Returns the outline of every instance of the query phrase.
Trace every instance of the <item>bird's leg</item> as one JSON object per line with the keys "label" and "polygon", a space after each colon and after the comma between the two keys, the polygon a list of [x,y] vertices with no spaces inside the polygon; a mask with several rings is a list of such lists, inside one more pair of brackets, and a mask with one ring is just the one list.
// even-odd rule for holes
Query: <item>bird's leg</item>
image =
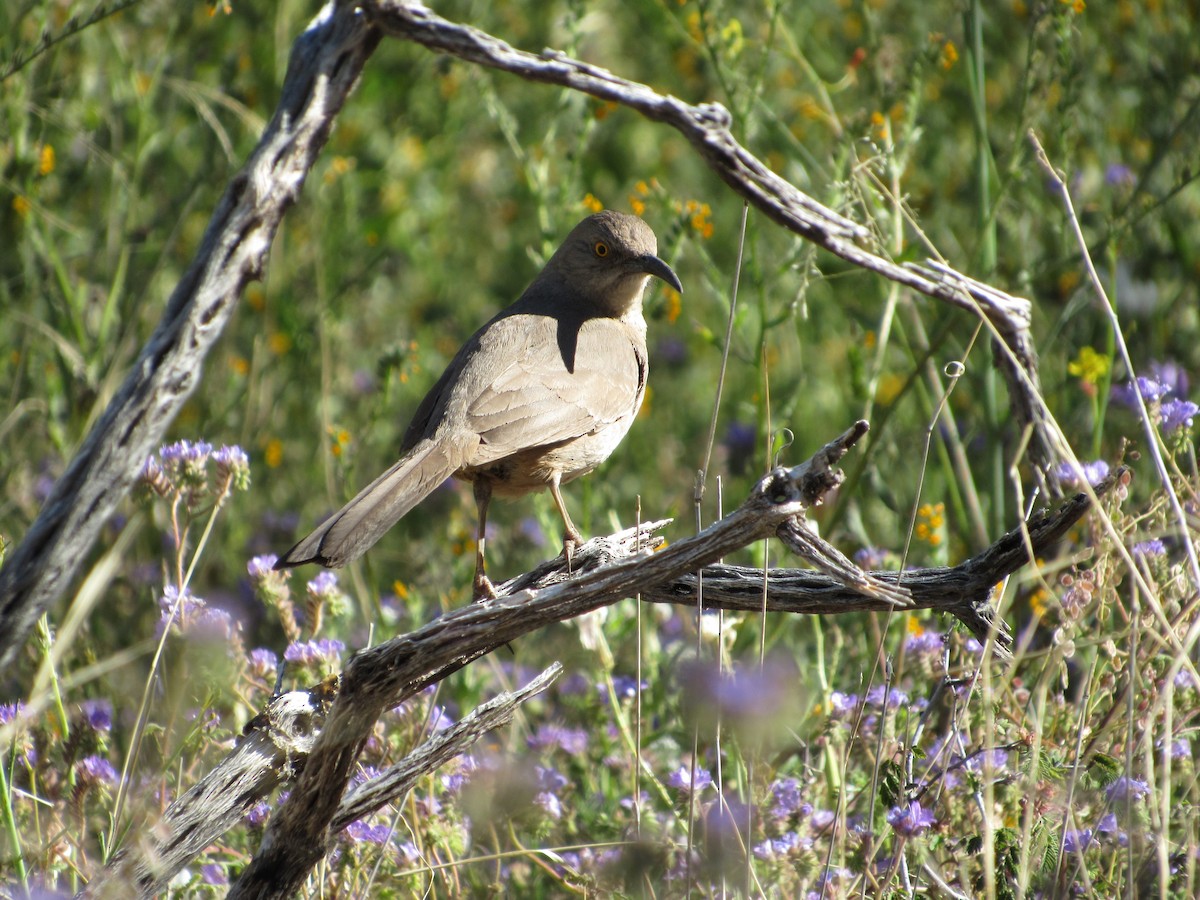
{"label": "bird's leg", "polygon": [[584,542],[583,536],[575,526],[570,517],[560,491],[560,475],[556,473],[550,484],[550,491],[564,524],[563,550],[568,566],[568,573],[571,569],[571,564],[575,549]]}
{"label": "bird's leg", "polygon": [[497,594],[485,571],[485,540],[487,512],[490,502],[492,491],[491,482],[485,477],[477,477],[473,482],[473,492],[477,510],[478,523],[475,573],[473,583],[473,598],[477,600],[497,598]]}

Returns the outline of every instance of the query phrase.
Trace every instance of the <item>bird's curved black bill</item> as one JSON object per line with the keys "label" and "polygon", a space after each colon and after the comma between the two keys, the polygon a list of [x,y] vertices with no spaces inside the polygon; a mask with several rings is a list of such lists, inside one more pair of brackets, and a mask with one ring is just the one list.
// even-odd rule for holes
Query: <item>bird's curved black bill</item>
{"label": "bird's curved black bill", "polygon": [[675,289],[679,294],[683,292],[682,285],[678,277],[671,267],[659,257],[652,255],[644,255],[637,259],[641,271],[659,278]]}

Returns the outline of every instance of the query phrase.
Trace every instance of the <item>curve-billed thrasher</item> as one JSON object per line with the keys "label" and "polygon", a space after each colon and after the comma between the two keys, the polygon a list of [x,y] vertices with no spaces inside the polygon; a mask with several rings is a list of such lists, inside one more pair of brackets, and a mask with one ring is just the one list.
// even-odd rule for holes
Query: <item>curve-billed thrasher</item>
{"label": "curve-billed thrasher", "polygon": [[479,519],[474,595],[495,595],[484,569],[486,515],[491,495],[517,496],[548,487],[564,523],[564,551],[569,555],[582,538],[568,515],[559,485],[592,471],[609,456],[627,432],[643,401],[647,374],[646,326],[640,302],[651,275],[683,291],[674,271],[658,257],[656,236],[641,218],[606,210],[579,222],[521,297],[486,324],[463,346],[419,406],[401,444],[402,458],[279,560],[276,569],[312,562],[337,568],[360,556],[403,516],[451,475],[473,483]]}

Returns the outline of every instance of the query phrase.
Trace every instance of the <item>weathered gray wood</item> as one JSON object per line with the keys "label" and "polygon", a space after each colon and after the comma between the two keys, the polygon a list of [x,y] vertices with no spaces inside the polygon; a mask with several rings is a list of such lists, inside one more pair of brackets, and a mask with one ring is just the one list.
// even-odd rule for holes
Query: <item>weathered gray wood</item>
{"label": "weathered gray wood", "polygon": [[67,589],[106,521],[131,488],[144,461],[160,445],[169,425],[199,383],[203,362],[232,313],[245,285],[261,276],[273,238],[285,211],[297,200],[309,170],[328,137],[334,119],[381,36],[352,4],[328,4],[295,43],[277,110],[247,164],[232,181],[215,210],[194,260],[170,297],[162,319],[120,389],[56,485],[36,520],[0,570],[0,667],[8,665],[47,606]]}
{"label": "weathered gray wood", "polygon": [[[196,785],[169,806],[159,823],[142,835],[142,840],[117,854],[78,897],[85,898],[129,897],[152,898],[164,890],[174,876],[226,831],[238,824],[249,810],[278,787],[293,780],[310,753],[338,687],[336,676],[309,690],[289,692],[278,697],[249,725],[234,751]],[[508,723],[520,705],[546,688],[562,671],[557,662],[518,691],[502,693],[422,744],[399,763],[346,794],[329,833],[334,836],[354,821],[402,798],[421,776],[463,753],[484,734]]]}
{"label": "weathered gray wood", "polygon": [[[703,564],[705,608],[819,614],[906,607],[936,609],[956,616],[982,641],[994,639],[995,657],[1005,659],[1012,637],[991,604],[994,585],[1035,557],[1045,554],[1091,508],[1088,495],[1078,494],[1053,512],[1041,511],[973,558],[953,567],[865,573],[835,559],[832,573],[779,569],[767,571],[765,598],[763,571],[710,562],[757,539],[782,532],[794,543],[798,531],[805,555],[825,556],[828,551],[819,538],[797,527],[796,516],[842,480],[834,466],[843,451],[864,432],[860,424],[801,466],[771,472],[742,506],[700,534],[663,549],[655,533],[668,523],[660,520],[587,542],[576,551],[569,572],[562,556],[498,587],[499,599],[456,609],[417,630],[354,655],[342,677],[277,698],[247,729],[247,739],[95,879],[86,896],[103,896],[114,887],[151,897],[193,857],[238,822],[248,808],[303,770],[290,799],[270,827],[260,851],[231,896],[280,897],[294,893],[337,833],[350,822],[405,792],[412,779],[446,761],[494,724],[463,719],[463,733],[436,736],[387,775],[342,797],[362,745],[381,712],[508,641],[639,592],[644,602],[696,603],[696,566]],[[1119,469],[1095,489],[1103,497],[1126,473]],[[541,687],[536,681],[514,696],[513,706]]]}
{"label": "weathered gray wood", "polygon": [[363,7],[383,31],[476,64],[506,71],[526,79],[559,85],[635,109],[648,118],[672,126],[688,139],[697,153],[729,187],[777,223],[852,264],[986,319],[1004,343],[997,362],[1007,382],[1017,424],[1031,428],[1027,454],[1033,467],[1044,475],[1059,461],[1040,391],[1036,352],[1030,331],[1033,304],[963,275],[938,260],[921,265],[900,265],[868,248],[868,229],[824,206],[775,173],[733,137],[731,113],[719,103],[693,105],[548,48],[538,55],[516,49],[502,40],[475,28],[448,21],[412,0],[367,0]]}
{"label": "weathered gray wood", "polygon": [[778,223],[844,259],[918,291],[987,318],[1010,351],[998,354],[1019,424],[1030,426],[1029,459],[1043,473],[1057,460],[1038,390],[1037,360],[1029,332],[1030,303],[959,274],[943,264],[898,265],[864,247],[868,229],[823,206],[774,173],[731,135],[729,113],[718,104],[692,105],[551,50],[539,56],[521,51],[486,33],[442,19],[418,3],[379,0],[359,6],[344,0],[331,0],[295,44],[277,110],[254,154],[221,199],[195,260],[171,296],[164,318],[143,350],[126,381],[57,484],[43,510],[0,571],[0,666],[8,663],[44,609],[69,586],[102,526],[132,485],[142,461],[158,446],[169,424],[198,383],[203,360],[228,319],[246,282],[258,277],[282,215],[295,200],[337,114],[384,31],[478,64],[508,71],[531,80],[557,84],[626,105],[678,129],[725,182]]}

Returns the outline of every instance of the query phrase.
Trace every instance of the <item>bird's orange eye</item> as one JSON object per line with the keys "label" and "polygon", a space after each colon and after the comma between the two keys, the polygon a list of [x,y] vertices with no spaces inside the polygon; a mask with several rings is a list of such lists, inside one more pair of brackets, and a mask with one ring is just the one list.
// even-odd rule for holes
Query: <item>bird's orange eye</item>
{"label": "bird's orange eye", "polygon": [[594,251],[597,257],[606,257],[609,253],[609,247],[604,241],[598,241],[594,246]]}

